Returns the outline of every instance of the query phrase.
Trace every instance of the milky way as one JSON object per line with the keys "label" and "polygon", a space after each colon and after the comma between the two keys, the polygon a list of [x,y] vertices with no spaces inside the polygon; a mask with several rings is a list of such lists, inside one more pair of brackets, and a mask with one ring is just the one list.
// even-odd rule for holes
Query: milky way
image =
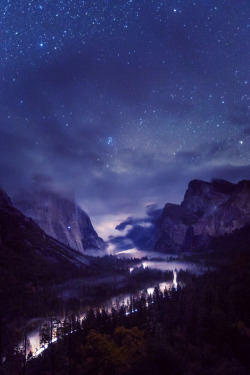
{"label": "milky way", "polygon": [[100,227],[107,228],[129,215],[141,213],[147,204],[158,203],[161,207],[166,201],[179,202],[189,181],[194,178],[210,179],[214,177],[235,181],[250,177],[250,93],[249,89],[250,43],[250,1],[223,0],[169,1],[146,0],[86,1],[42,1],[2,0],[1,5],[1,34],[0,57],[1,64],[0,165],[1,184],[10,194],[29,186],[36,175],[60,188],[74,190],[78,201]]}

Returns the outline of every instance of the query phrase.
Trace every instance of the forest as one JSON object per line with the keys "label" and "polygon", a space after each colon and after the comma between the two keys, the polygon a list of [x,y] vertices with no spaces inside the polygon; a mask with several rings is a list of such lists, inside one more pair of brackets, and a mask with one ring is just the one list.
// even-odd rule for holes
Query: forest
{"label": "forest", "polygon": [[[197,375],[201,374],[210,375],[245,375],[250,373],[250,299],[250,241],[247,228],[218,240],[213,246],[220,247],[220,251],[202,255],[198,257],[212,259],[217,269],[198,276],[183,271],[184,285],[161,292],[157,285],[152,295],[142,294],[136,298],[131,297],[128,304],[123,304],[117,309],[107,310],[104,305],[102,309],[89,308],[85,319],[81,320],[74,313],[62,321],[56,320],[52,313],[41,328],[40,337],[43,344],[49,347],[36,358],[31,358],[28,354],[26,359],[24,355],[24,348],[28,352],[25,341],[23,346],[9,355],[1,369],[1,375],[17,375],[21,374],[32,375],[69,375],[144,374]],[[52,343],[54,331],[57,336],[57,341]]]}

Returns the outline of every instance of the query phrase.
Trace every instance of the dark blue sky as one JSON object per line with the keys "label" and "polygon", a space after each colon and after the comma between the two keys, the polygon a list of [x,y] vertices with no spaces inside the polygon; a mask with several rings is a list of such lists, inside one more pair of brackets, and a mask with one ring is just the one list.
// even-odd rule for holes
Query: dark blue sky
{"label": "dark blue sky", "polygon": [[35,174],[61,189],[74,190],[79,203],[85,208],[99,228],[110,228],[129,215],[142,213],[145,205],[153,203],[180,202],[189,181],[194,178],[210,179],[216,177],[237,181],[244,178],[250,178],[250,79],[249,75],[250,57],[250,2],[246,0],[171,0],[167,1],[149,0],[84,1],[44,0],[2,0],[1,5],[0,34],[1,32],[0,57],[1,62],[0,167],[1,184],[11,194],[31,184]]}

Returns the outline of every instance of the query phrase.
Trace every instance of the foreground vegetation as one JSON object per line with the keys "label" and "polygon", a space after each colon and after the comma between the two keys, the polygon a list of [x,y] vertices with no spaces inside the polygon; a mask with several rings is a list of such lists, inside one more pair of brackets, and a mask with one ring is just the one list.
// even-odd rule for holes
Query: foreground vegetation
{"label": "foreground vegetation", "polygon": [[41,338],[44,343],[51,342],[51,324],[58,324],[58,342],[53,344],[37,358],[29,360],[24,368],[24,356],[21,350],[15,352],[9,360],[2,366],[1,374],[16,375],[22,374],[31,375],[112,375],[152,374],[187,375],[246,375],[250,373],[250,299],[250,243],[249,228],[217,240],[219,248],[208,256],[212,257],[216,270],[200,276],[183,273],[185,280],[185,288],[172,289],[163,293],[156,287],[151,297],[143,293],[138,299],[131,299],[128,307],[123,305],[117,310],[113,309],[110,314],[105,308],[101,311],[89,309],[85,320],[81,322],[74,313],[70,318],[61,323],[49,321],[47,327],[43,327]]}
{"label": "foreground vegetation", "polygon": [[[102,311],[90,309],[85,320],[81,323],[75,316],[64,322],[58,332],[59,339],[57,343],[53,344],[39,357],[28,362],[26,368],[26,375],[46,375],[137,374],[171,374],[175,375],[188,374],[245,375],[250,373],[250,362],[249,358],[250,342],[250,304],[248,299],[250,294],[250,256],[238,256],[223,270],[198,277],[194,276],[185,277],[187,284],[185,288],[162,293],[156,287],[152,297],[147,297],[144,293],[139,299],[132,299],[127,309],[122,305],[118,311],[113,309],[110,315],[104,308]],[[23,354],[19,351],[12,359],[2,373],[8,375],[17,375],[23,373]],[[48,328],[47,335],[43,330],[42,339],[46,342],[51,340]],[[75,333],[67,334],[75,329]]]}
{"label": "foreground vegetation", "polygon": [[[194,374],[238,375],[249,374],[250,368],[249,352],[250,348],[250,305],[248,299],[250,288],[250,273],[249,268],[250,258],[245,256],[237,256],[226,270],[198,277],[190,276],[185,288],[162,293],[156,287],[152,297],[144,295],[135,300],[131,299],[130,304],[127,309],[122,305],[118,311],[113,309],[109,315],[105,309],[101,311],[90,309],[85,320],[81,323],[73,315],[70,320],[64,322],[58,334],[60,338],[57,344],[52,344],[38,359],[33,359],[27,363],[26,375],[45,375],[123,374]],[[50,336],[43,333],[42,338],[50,342]],[[14,374],[22,373],[21,368],[16,366]],[[12,374],[13,370],[10,365],[6,373]],[[78,330],[71,334],[67,332]],[[16,356],[16,360],[21,359]]]}
{"label": "foreground vegetation", "polygon": [[[96,258],[86,257],[89,264],[81,275],[69,275],[69,279],[67,282],[62,277],[57,280],[50,283],[52,277],[58,274],[58,270],[53,271],[43,269],[44,279],[39,279],[39,273],[35,267],[29,269],[29,260],[20,258],[19,262],[22,273],[9,271],[0,274],[0,359],[7,358],[7,362],[15,362],[15,358],[18,353],[17,346],[29,332],[35,329],[39,329],[40,324],[45,320],[49,312],[53,311],[54,316],[69,316],[72,314],[78,315],[84,313],[88,305],[95,306],[101,306],[110,298],[117,295],[135,293],[148,285],[150,286],[155,283],[172,279],[172,272],[144,269],[138,269],[131,273],[129,271],[129,267],[134,266],[138,263],[138,259],[120,260],[113,256],[108,256],[101,258]],[[13,256],[12,267],[18,266],[18,261]]]}

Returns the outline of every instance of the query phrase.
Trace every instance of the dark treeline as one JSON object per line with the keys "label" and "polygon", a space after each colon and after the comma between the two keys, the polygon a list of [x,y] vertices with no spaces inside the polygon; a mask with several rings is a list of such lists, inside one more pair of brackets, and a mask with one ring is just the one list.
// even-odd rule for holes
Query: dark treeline
{"label": "dark treeline", "polygon": [[[250,247],[249,230],[236,231],[234,235],[216,240],[218,248],[215,252],[200,256],[204,261],[208,256],[216,270],[197,276],[182,272],[182,276],[185,281],[185,287],[162,292],[156,287],[152,296],[147,296],[144,292],[139,298],[131,298],[128,306],[123,305],[117,310],[113,309],[109,314],[105,308],[101,310],[89,309],[85,320],[81,322],[75,313],[63,322],[57,322],[52,314],[41,330],[41,340],[44,344],[49,343],[49,348],[37,358],[24,361],[24,350],[16,350],[9,354],[1,369],[1,375],[107,375],[157,374],[182,375],[250,375]],[[54,325],[57,329],[58,343],[51,344]],[[142,276],[138,272],[138,280]]]}
{"label": "dark treeline", "polygon": [[[72,275],[66,283],[64,278],[58,276],[59,272],[57,269],[52,276],[52,270],[44,270],[38,272],[36,267],[29,267],[29,262],[25,259],[12,257],[11,270],[6,269],[0,273],[0,358],[15,362],[14,358],[20,355],[17,346],[25,337],[28,332],[38,328],[41,323],[50,311],[54,311],[56,316],[69,316],[72,312],[76,314],[83,312],[87,306],[102,306],[107,299],[123,293],[134,293],[138,290],[143,289],[148,283],[149,287],[153,283],[172,279],[172,272],[144,269],[140,268],[131,273],[129,271],[129,267],[135,266],[139,260],[135,259],[122,260],[112,256],[108,256],[101,258],[88,258],[90,266],[86,268],[83,275],[76,278]],[[42,273],[43,278],[39,277]],[[56,282],[53,278],[57,277]],[[16,271],[19,266],[20,270]]]}
{"label": "dark treeline", "polygon": [[[214,272],[208,273],[202,276],[186,275],[186,288],[161,292],[157,286],[152,296],[148,296],[144,293],[138,298],[131,298],[128,306],[123,305],[117,310],[113,309],[109,314],[103,307],[102,311],[89,309],[86,318],[82,322],[74,315],[69,319],[58,325],[58,342],[49,346],[45,353],[36,359],[29,360],[24,371],[28,375],[47,375],[136,374],[213,375],[245,375],[250,373],[250,361],[249,357],[250,347],[250,256],[236,254],[229,259],[227,265]],[[23,368],[20,364],[23,360],[21,355],[15,357],[18,364],[13,372],[14,361],[2,374],[22,374]],[[49,320],[47,329],[42,334],[42,339],[44,343],[51,341],[50,326]]]}

